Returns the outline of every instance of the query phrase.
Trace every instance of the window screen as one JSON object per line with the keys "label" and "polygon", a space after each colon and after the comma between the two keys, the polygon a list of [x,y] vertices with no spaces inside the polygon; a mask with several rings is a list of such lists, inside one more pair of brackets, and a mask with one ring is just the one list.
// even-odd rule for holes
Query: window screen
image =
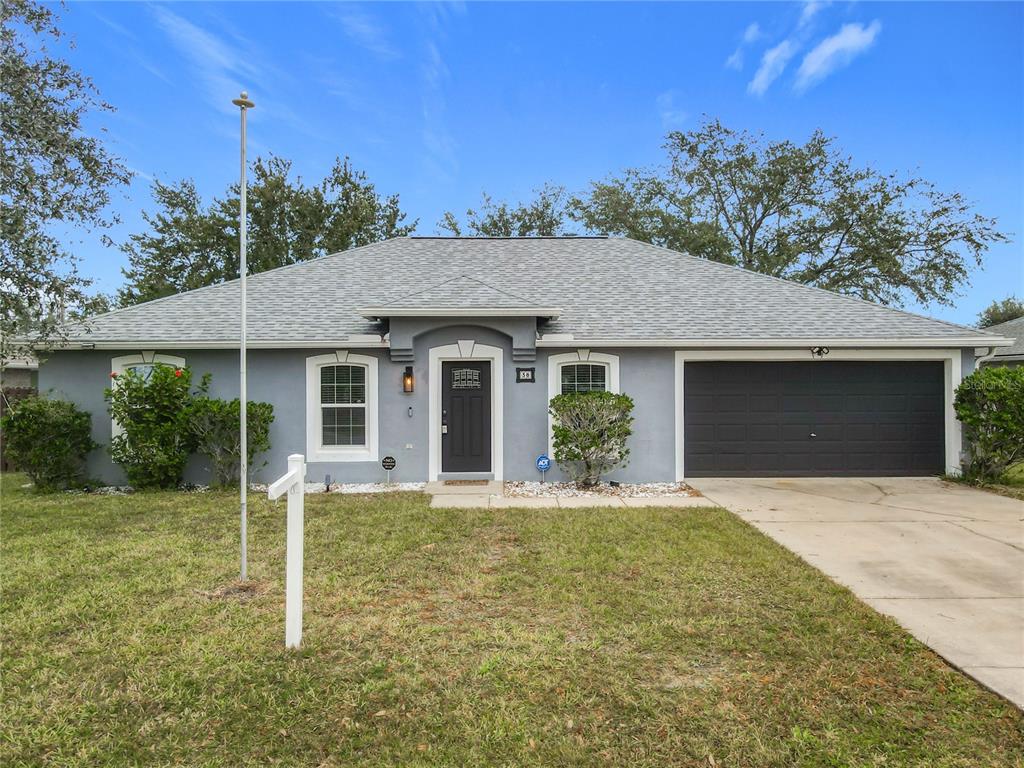
{"label": "window screen", "polygon": [[561,393],[565,394],[595,391],[605,391],[607,387],[607,366],[600,364],[584,364],[561,365]]}
{"label": "window screen", "polygon": [[320,368],[320,394],[322,434],[322,446],[362,446],[366,444],[366,367],[358,365],[329,365]]}

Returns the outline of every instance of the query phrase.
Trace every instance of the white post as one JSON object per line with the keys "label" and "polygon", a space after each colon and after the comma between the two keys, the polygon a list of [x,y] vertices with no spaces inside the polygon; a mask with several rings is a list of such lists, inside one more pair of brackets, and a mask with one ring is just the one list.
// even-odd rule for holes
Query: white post
{"label": "white post", "polygon": [[284,493],[288,494],[286,532],[286,597],[285,644],[287,648],[299,648],[301,643],[302,627],[303,591],[304,510],[304,481],[305,475],[304,456],[299,453],[288,456],[288,472],[268,488],[268,496],[272,501]]}

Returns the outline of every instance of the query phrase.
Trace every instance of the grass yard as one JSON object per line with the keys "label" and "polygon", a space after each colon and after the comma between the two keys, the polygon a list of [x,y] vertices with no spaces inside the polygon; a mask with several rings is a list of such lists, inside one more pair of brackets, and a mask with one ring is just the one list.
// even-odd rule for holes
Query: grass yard
{"label": "grass yard", "polygon": [[153,493],[122,497],[72,495],[36,496],[21,488],[23,476],[2,477],[2,765],[405,766],[1014,766],[1024,761],[1024,720],[1018,711],[950,668],[910,636],[747,525],[719,509],[430,510],[421,494],[368,497],[317,496],[307,498],[305,637],[301,653],[283,650],[284,508],[253,494],[251,505],[251,568],[259,588],[248,600],[224,590],[237,570],[236,501],[232,494]]}

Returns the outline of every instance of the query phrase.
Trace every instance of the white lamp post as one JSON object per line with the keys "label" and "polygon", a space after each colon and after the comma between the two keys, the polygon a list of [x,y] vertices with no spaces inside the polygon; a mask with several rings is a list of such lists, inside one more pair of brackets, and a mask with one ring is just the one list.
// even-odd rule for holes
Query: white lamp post
{"label": "white lamp post", "polygon": [[240,108],[241,120],[240,220],[240,263],[239,267],[241,304],[240,348],[240,526],[241,543],[240,578],[243,582],[247,580],[247,394],[246,367],[246,305],[247,257],[246,162],[246,111],[254,107],[254,103],[248,99],[247,92],[242,91],[240,97],[231,101]]}

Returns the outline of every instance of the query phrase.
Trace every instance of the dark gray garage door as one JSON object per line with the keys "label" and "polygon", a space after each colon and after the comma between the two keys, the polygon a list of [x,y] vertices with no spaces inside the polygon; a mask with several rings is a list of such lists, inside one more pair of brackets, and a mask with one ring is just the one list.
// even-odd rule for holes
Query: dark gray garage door
{"label": "dark gray garage door", "polygon": [[686,476],[940,475],[944,470],[943,362],[814,362],[686,362],[684,372],[684,459]]}

